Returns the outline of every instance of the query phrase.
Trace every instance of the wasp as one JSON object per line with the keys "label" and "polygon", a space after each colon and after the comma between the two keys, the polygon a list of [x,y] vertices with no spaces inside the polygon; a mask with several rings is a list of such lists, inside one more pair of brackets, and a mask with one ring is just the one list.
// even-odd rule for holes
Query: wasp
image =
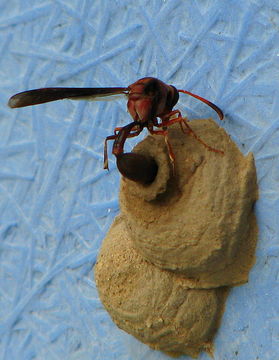
{"label": "wasp", "polygon": [[112,153],[116,156],[118,168],[122,175],[132,180],[144,183],[148,183],[153,181],[157,173],[157,166],[154,159],[135,153],[124,153],[124,145],[127,138],[135,137],[141,133],[144,128],[147,128],[150,133],[164,136],[167,147],[170,160],[174,167],[175,158],[171,144],[168,138],[168,127],[175,123],[179,124],[183,132],[191,134],[210,151],[220,153],[224,153],[220,150],[214,149],[197,136],[179,110],[173,110],[179,99],[179,93],[183,93],[191,96],[203,102],[215,110],[221,120],[223,119],[223,113],[221,109],[211,102],[197,95],[185,90],[177,90],[174,86],[166,84],[160,80],[152,77],[145,77],[126,87],[90,88],[79,88],[57,87],[43,88],[25,91],[12,96],[9,100],[8,105],[12,108],[17,108],[35,105],[63,99],[84,99],[101,98],[114,95],[122,94],[128,97],[127,108],[133,120],[132,122],[125,126],[115,128],[114,134],[106,137],[104,145],[104,169],[108,169],[107,140],[114,140],[112,149]]}

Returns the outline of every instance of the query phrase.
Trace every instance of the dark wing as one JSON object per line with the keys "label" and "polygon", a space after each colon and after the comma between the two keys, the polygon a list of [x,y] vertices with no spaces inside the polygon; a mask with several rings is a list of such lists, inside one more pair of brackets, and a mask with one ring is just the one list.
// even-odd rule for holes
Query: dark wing
{"label": "dark wing", "polygon": [[28,106],[35,105],[58,100],[65,99],[92,99],[92,98],[109,96],[119,94],[128,94],[128,88],[119,87],[105,88],[72,88],[54,87],[52,88],[44,88],[26,91],[13,95],[9,100],[8,105],[12,108],[16,108]]}

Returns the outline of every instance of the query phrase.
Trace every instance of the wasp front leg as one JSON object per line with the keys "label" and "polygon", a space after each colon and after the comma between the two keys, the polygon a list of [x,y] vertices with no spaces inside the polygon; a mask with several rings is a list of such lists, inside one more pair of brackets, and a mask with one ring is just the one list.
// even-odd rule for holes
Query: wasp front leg
{"label": "wasp front leg", "polygon": [[130,124],[121,128],[116,128],[115,134],[107,137],[105,141],[105,154],[104,167],[108,169],[107,146],[107,140],[114,140],[112,152],[116,157],[117,166],[119,171],[124,177],[136,182],[143,184],[148,184],[152,182],[155,178],[157,174],[158,167],[154,159],[150,156],[137,153],[124,153],[124,145],[127,138],[135,137],[140,134],[143,129],[143,124],[136,122]]}
{"label": "wasp front leg", "polygon": [[127,138],[135,137],[135,136],[139,135],[142,130],[142,128],[133,132],[130,132],[134,129],[132,128],[138,127],[138,125],[135,121],[123,127],[119,127],[114,129],[114,135],[113,135],[106,137],[104,145],[104,169],[108,169],[108,164],[107,145],[107,141],[110,140],[114,140],[114,142],[112,152],[116,157],[123,153],[124,147],[125,142]]}
{"label": "wasp front leg", "polygon": [[107,137],[106,138],[104,144],[104,163],[103,168],[108,170],[109,169],[108,165],[108,161],[107,146],[107,141],[110,140],[115,140],[117,137],[117,135],[112,135]]}

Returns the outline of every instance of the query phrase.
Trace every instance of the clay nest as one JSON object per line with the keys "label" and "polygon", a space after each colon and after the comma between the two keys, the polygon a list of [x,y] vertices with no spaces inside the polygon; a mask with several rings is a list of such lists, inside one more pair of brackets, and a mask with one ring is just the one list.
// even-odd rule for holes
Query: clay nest
{"label": "clay nest", "polygon": [[123,218],[117,218],[103,244],[95,271],[95,277],[101,300],[114,321],[119,327],[154,349],[161,350],[172,356],[177,356],[185,354],[195,357],[204,350],[212,354],[212,339],[218,327],[227,290],[223,288],[213,289],[189,289],[187,282],[184,277],[177,275],[172,272],[161,270],[143,259],[135,249],[125,229]]}
{"label": "clay nest", "polygon": [[141,185],[126,179],[122,180],[120,194],[121,216],[116,220],[104,241],[95,270],[95,276],[101,300],[117,325],[153,348],[161,350],[174,356],[184,354],[196,357],[201,350],[212,352],[212,341],[218,327],[223,308],[225,296],[229,287],[247,282],[250,268],[253,265],[257,234],[257,227],[253,210],[253,206],[257,196],[256,173],[252,153],[244,157],[227,134],[211,120],[197,120],[190,123],[193,130],[205,143],[225,153],[210,151],[190,134],[184,135],[178,126],[172,126],[169,130],[169,139],[175,155],[175,168],[170,162],[163,136],[149,136],[136,146],[134,151],[153,157],[158,165],[158,173],[152,185]]}
{"label": "clay nest", "polygon": [[255,219],[252,209],[257,196],[256,175],[253,156],[251,153],[244,157],[226,133],[211,120],[197,120],[190,124],[196,134],[209,145],[224,151],[224,155],[210,151],[190,135],[186,136],[178,127],[169,129],[169,138],[175,154],[175,164],[174,173],[170,163],[163,138],[158,136],[149,136],[135,148],[135,152],[150,152],[157,162],[158,155],[159,172],[155,180],[150,186],[144,186],[125,179],[122,180],[120,195],[120,207],[125,219],[126,229],[136,248],[143,257],[158,267],[181,273],[201,283],[197,286],[208,287],[237,284],[246,282],[253,259],[256,235]]}

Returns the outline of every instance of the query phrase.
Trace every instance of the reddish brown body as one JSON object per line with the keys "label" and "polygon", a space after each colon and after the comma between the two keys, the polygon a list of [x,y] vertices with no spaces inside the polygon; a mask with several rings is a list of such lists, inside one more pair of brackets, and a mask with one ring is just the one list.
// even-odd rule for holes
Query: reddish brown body
{"label": "reddish brown body", "polygon": [[109,96],[122,93],[128,96],[127,108],[133,120],[133,122],[123,127],[115,129],[114,135],[109,136],[105,139],[104,156],[104,168],[108,169],[107,140],[114,140],[112,153],[116,156],[118,169],[125,176],[135,181],[146,183],[153,181],[156,175],[157,170],[157,166],[153,159],[132,153],[124,154],[124,145],[127,138],[137,136],[146,127],[151,134],[156,134],[163,135],[168,148],[170,159],[174,165],[174,155],[170,144],[168,140],[168,127],[175,123],[179,123],[183,132],[191,133],[195,138],[211,151],[222,152],[209,146],[197,137],[179,111],[173,109],[179,98],[179,92],[182,92],[198,99],[210,106],[216,111],[221,119],[223,118],[223,113],[217,106],[207,100],[185,90],[177,90],[174,86],[168,85],[157,79],[150,77],[146,77],[137,81],[126,88],[45,88],[27,91],[12,96],[9,101],[9,106],[13,108],[34,105],[66,98],[73,99],[78,99]]}
{"label": "reddish brown body", "polygon": [[172,86],[168,85],[157,79],[148,77],[139,80],[134,83],[128,87],[129,92],[128,97],[128,102],[127,104],[128,110],[134,120],[143,123],[152,123],[156,117],[163,118],[163,116],[169,113],[177,102],[179,97],[178,91]]}

